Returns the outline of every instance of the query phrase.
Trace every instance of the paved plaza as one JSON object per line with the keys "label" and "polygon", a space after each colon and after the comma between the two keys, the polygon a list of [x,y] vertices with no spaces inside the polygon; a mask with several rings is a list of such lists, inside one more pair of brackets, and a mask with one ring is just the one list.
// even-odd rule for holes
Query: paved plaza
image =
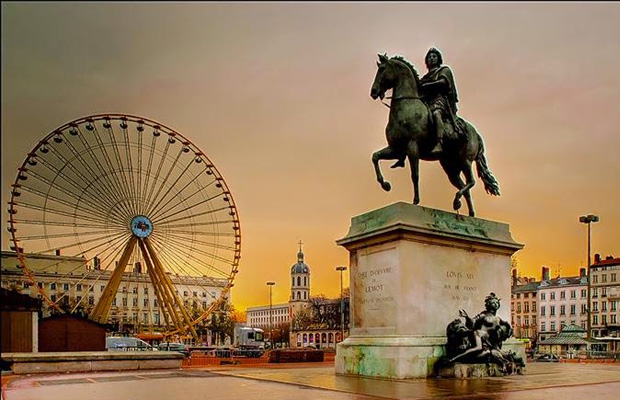
{"label": "paved plaza", "polygon": [[463,399],[506,400],[569,399],[608,400],[620,398],[620,364],[558,364],[532,363],[528,365],[525,375],[466,380],[448,379],[409,380],[389,380],[335,376],[333,365],[324,364],[270,364],[253,367],[236,366],[144,372],[134,371],[102,373],[15,376],[3,378],[3,400],[106,400],[110,399],[137,400],[169,400],[176,399],[191,400],[206,399],[229,400],[235,399],[252,400],[301,400],[305,399],[346,400],[396,399]]}

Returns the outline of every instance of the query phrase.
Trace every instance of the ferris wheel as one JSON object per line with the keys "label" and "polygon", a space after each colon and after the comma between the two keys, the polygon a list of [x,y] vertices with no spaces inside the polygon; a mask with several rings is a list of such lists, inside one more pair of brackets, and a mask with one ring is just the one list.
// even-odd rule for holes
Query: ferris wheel
{"label": "ferris wheel", "polygon": [[8,211],[11,240],[24,273],[49,309],[56,312],[86,311],[92,320],[105,324],[115,306],[117,294],[128,290],[120,284],[134,275],[142,301],[134,306],[156,308],[168,333],[182,333],[198,338],[194,326],[206,318],[228,294],[238,269],[241,247],[241,235],[239,217],[232,195],[222,176],[207,156],[184,136],[160,123],[145,118],[123,114],[100,114],[81,118],[65,124],[45,136],[29,153],[20,168],[12,188]]}

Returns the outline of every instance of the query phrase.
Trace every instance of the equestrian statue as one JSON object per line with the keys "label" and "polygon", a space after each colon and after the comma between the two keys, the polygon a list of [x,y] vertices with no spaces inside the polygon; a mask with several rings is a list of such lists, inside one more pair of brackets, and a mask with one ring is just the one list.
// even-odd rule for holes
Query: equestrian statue
{"label": "equestrian statue", "polygon": [[397,160],[392,168],[405,167],[405,157],[409,162],[414,191],[413,204],[419,204],[419,161],[439,161],[450,181],[458,190],[453,201],[453,210],[459,210],[462,206],[461,197],[465,197],[471,217],[476,216],[470,191],[475,184],[475,179],[472,165],[475,161],[478,175],[481,179],[488,194],[500,196],[499,184],[488,167],[484,151],[484,144],[482,138],[473,125],[456,115],[458,98],[452,70],[444,64],[439,49],[431,48],[424,59],[429,72],[420,79],[414,66],[400,55],[389,58],[386,54],[379,54],[378,69],[369,95],[374,99],[383,99],[387,90],[392,89],[389,119],[386,130],[387,147],[373,153],[372,158],[377,180],[385,191],[389,191],[392,185],[384,178],[379,165],[379,160]]}

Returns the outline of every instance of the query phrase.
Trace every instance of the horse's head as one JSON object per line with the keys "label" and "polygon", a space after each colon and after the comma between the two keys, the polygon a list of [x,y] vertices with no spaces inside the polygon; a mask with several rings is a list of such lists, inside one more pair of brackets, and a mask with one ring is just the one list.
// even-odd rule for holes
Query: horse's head
{"label": "horse's head", "polygon": [[394,74],[393,69],[390,65],[390,60],[387,56],[387,54],[378,54],[379,60],[377,64],[378,69],[373,82],[371,89],[370,95],[373,100],[376,100],[378,98],[383,99],[386,91],[392,88],[394,84]]}
{"label": "horse's head", "polygon": [[377,62],[378,69],[371,89],[370,96],[374,99],[378,98],[383,99],[386,91],[400,85],[405,85],[410,93],[408,95],[413,96],[417,96],[417,83],[419,79],[415,67],[401,56],[395,56],[390,58],[385,54],[378,54],[379,62]]}

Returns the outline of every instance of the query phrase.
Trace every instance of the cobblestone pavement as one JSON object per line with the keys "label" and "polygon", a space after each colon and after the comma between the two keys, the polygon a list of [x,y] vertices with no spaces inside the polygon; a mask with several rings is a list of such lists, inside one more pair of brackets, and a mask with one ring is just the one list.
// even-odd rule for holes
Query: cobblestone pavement
{"label": "cobblestone pavement", "polygon": [[3,397],[7,400],[69,400],[73,399],[86,400],[122,399],[133,400],[192,400],[196,399],[289,400],[316,400],[428,399],[534,400],[556,398],[563,399],[612,400],[620,397],[620,364],[554,364],[530,363],[524,375],[507,377],[464,380],[448,379],[404,380],[390,380],[336,376],[332,365],[268,365],[252,367],[237,366],[179,370],[155,371],[133,371],[104,373],[37,375],[14,377],[3,386]]}

